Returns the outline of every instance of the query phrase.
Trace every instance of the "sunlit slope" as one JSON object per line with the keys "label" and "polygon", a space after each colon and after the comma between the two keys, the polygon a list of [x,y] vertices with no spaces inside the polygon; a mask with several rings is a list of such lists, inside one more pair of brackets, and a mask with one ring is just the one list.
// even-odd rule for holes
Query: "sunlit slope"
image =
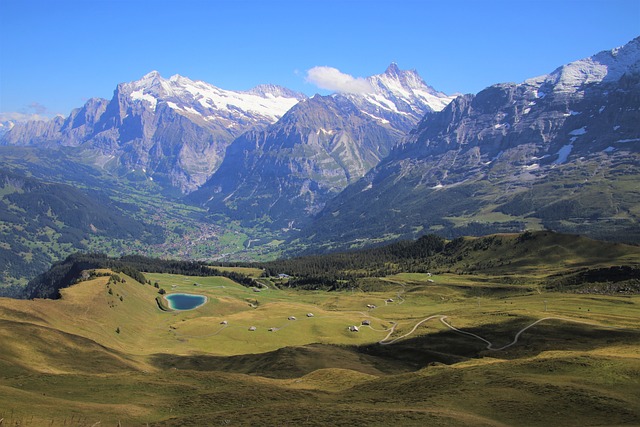
{"label": "sunlit slope", "polygon": [[[546,291],[534,280],[517,284],[505,283],[503,276],[445,274],[432,276],[414,273],[392,276],[376,282],[377,292],[363,292],[359,289],[349,292],[298,291],[289,289],[262,288],[259,292],[239,285],[224,277],[192,277],[164,274],[146,274],[150,280],[169,292],[195,293],[207,296],[208,302],[195,310],[166,312],[159,309],[156,300],[159,290],[124,276],[122,282],[109,282],[109,277],[100,277],[63,289],[61,300],[0,300],[0,319],[24,328],[48,328],[55,332],[79,337],[115,351],[142,357],[163,354],[184,355],[203,354],[221,356],[271,352],[282,348],[316,344],[339,345],[365,345],[399,338],[408,333],[414,336],[447,329],[436,317],[414,328],[418,322],[430,316],[445,315],[458,326],[471,327],[517,319],[513,329],[550,315],[588,321],[596,325],[624,327],[631,326],[636,319],[637,297],[584,296]],[[349,326],[359,326],[359,332],[350,331]]]}
{"label": "sunlit slope", "polygon": [[[0,300],[0,416],[11,425],[118,425],[182,426],[187,425],[433,425],[494,426],[517,425],[546,426],[551,419],[556,425],[635,425],[640,421],[636,402],[640,401],[640,330],[640,297],[636,295],[608,295],[549,292],[537,284],[539,274],[514,267],[523,283],[505,283],[502,275],[405,273],[361,282],[375,291],[304,291],[270,286],[257,292],[221,277],[199,277],[164,274],[145,274],[149,280],[168,292],[206,294],[208,302],[195,310],[164,312],[157,306],[158,289],[118,273],[124,281],[98,277],[62,290],[61,300]],[[349,332],[348,326],[359,325],[359,332]]]}
{"label": "sunlit slope", "polygon": [[62,296],[61,300],[49,300],[39,299],[26,301],[22,300],[0,299],[0,315],[4,319],[46,327],[90,339],[101,345],[117,350],[125,349],[129,352],[135,353],[146,345],[146,341],[154,325],[154,316],[158,315],[154,299],[155,293],[152,287],[143,285],[123,275],[124,282],[112,283],[107,286],[109,277],[101,277],[80,283],[69,288],[61,290]]}
{"label": "sunlit slope", "polygon": [[[22,300],[0,299],[0,318],[25,328],[47,328],[57,332],[84,338],[100,346],[138,356],[166,353],[175,354],[203,353],[221,355],[256,353],[276,350],[283,347],[316,343],[335,344],[354,344],[373,343],[383,338],[391,324],[365,307],[370,303],[383,303],[384,295],[371,296],[361,293],[340,296],[319,292],[314,293],[278,290],[271,288],[256,292],[222,277],[191,277],[160,274],[148,274],[149,279],[171,292],[189,292],[208,296],[208,302],[197,310],[162,312],[155,301],[159,290],[149,285],[143,285],[123,275],[124,282],[108,283],[109,277],[101,277],[61,290],[62,298],[58,300]],[[371,319],[376,330],[369,328],[355,334],[347,330],[350,325],[359,325],[364,319]],[[257,327],[255,331],[248,331],[253,326]]]}

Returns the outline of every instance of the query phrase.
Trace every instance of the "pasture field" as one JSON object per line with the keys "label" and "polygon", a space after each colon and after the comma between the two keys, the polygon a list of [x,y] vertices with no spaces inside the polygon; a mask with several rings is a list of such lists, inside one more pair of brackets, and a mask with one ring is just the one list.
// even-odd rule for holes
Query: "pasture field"
{"label": "pasture field", "polygon": [[[532,425],[638,425],[640,419],[640,295],[606,295],[548,292],[534,283],[510,284],[488,275],[428,274],[410,273],[362,280],[360,288],[342,292],[306,291],[270,286],[252,290],[223,277],[200,277],[146,273],[146,277],[168,293],[192,293],[208,296],[208,302],[194,311],[162,311],[156,302],[159,290],[122,275],[124,282],[109,283],[109,277],[98,277],[62,290],[61,300],[0,300],[0,419],[10,426],[59,426],[308,425]],[[350,332],[348,326],[358,326],[359,332]]]}

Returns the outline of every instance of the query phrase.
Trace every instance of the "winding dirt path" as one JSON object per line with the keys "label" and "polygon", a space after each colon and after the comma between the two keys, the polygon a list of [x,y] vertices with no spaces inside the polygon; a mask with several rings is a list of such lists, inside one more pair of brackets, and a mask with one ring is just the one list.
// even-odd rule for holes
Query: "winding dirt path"
{"label": "winding dirt path", "polygon": [[378,342],[381,345],[389,345],[394,343],[413,334],[419,326],[428,321],[439,317],[440,322],[455,332],[475,338],[482,341],[487,344],[486,349],[493,351],[500,351],[508,348],[516,344],[523,333],[530,328],[546,320],[558,320],[568,322],[583,324],[591,326],[601,327],[613,329],[623,329],[604,326],[589,322],[559,317],[547,317],[539,319],[528,325],[517,332],[512,342],[498,348],[495,348],[492,342],[476,334],[456,328],[446,321],[447,316],[443,315],[432,315],[420,321],[407,333],[390,341],[387,341],[395,330],[397,323],[394,323],[392,328],[384,339]]}
{"label": "winding dirt path", "polygon": [[[370,325],[361,325],[367,327],[376,332],[387,332],[387,335],[377,343],[381,345],[390,345],[395,343],[414,334],[419,327],[430,320],[439,319],[442,324],[451,330],[460,334],[469,336],[485,343],[487,350],[494,351],[502,351],[516,344],[523,333],[534,326],[544,321],[551,320],[557,320],[565,322],[577,323],[602,328],[621,330],[625,330],[627,328],[619,328],[600,325],[595,323],[572,319],[559,317],[545,317],[537,320],[517,331],[512,341],[509,343],[500,347],[495,347],[494,343],[483,337],[473,333],[455,327],[446,320],[448,316],[441,314],[435,314],[418,321],[409,332],[393,339],[390,338],[395,332],[398,326],[398,322],[393,321],[389,321],[392,325],[390,329],[375,329]],[[194,338],[205,338],[217,335],[231,325],[222,325],[219,329],[211,333],[204,335],[187,335],[174,331],[175,337]],[[368,318],[380,321],[383,320],[370,315],[374,308],[367,311],[369,312],[357,311],[345,311],[339,313],[356,313]],[[402,296],[406,291],[406,285],[398,283],[402,288],[396,293],[398,300],[395,304],[402,304],[405,300]],[[283,329],[290,325],[292,321],[287,321],[280,326],[272,328],[275,331]],[[342,316],[314,316],[317,319],[341,317]],[[232,327],[242,327],[237,324]],[[388,304],[385,299],[385,306]]]}
{"label": "winding dirt path", "polygon": [[[396,299],[397,297],[398,301],[394,302],[399,305],[403,303],[404,303],[405,299],[401,296],[406,292],[406,286],[405,284],[394,281],[390,281],[390,283],[393,283],[398,285],[402,288],[396,292]],[[389,305],[388,299],[385,299],[385,306]]]}
{"label": "winding dirt path", "polygon": [[396,338],[391,341],[387,341],[390,337],[394,331],[397,324],[395,321],[393,326],[386,337],[382,340],[378,342],[381,345],[389,345],[394,343],[401,339],[409,336],[414,333],[419,326],[424,323],[432,319],[446,317],[442,315],[433,315],[422,320],[417,323],[408,333]]}

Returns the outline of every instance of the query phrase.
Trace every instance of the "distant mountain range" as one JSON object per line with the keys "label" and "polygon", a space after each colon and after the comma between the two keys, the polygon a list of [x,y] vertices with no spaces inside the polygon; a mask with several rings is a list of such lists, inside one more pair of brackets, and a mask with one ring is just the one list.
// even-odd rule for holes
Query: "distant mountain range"
{"label": "distant mountain range", "polygon": [[640,37],[626,45],[561,67],[549,74],[528,80],[520,84],[496,84],[476,94],[458,97],[439,113],[428,113],[408,138],[394,148],[386,158],[363,178],[330,201],[303,235],[305,240],[328,247],[357,245],[372,238],[409,237],[429,231],[449,236],[519,230],[540,227],[616,240],[640,241],[640,76]]}
{"label": "distant mountain range", "polygon": [[[225,158],[227,146],[248,130],[261,130],[277,121],[298,102],[307,99],[305,95],[274,85],[260,85],[247,92],[228,91],[203,82],[176,75],[167,80],[154,71],[137,81],[118,85],[111,100],[94,98],[65,118],[57,117],[50,121],[34,121],[23,123],[3,123],[0,145],[24,145],[44,147],[75,147],[79,157],[88,163],[121,176],[133,174],[188,193],[200,187],[214,174]],[[441,110],[452,98],[426,85],[415,71],[403,71],[392,63],[385,73],[367,78],[370,89],[369,93],[334,95],[340,98],[333,106],[316,104],[315,109],[293,119],[309,131],[339,133],[335,141],[350,139],[349,130],[342,132],[325,119],[330,116],[337,123],[350,121],[349,115],[355,112],[363,121],[356,133],[363,135],[370,130],[385,133],[373,148],[374,158],[364,160],[342,173],[348,176],[346,183],[360,177],[388,153],[389,149],[429,111]],[[365,152],[372,147],[355,147],[354,157],[368,156]],[[325,118],[315,117],[324,108],[328,108]],[[288,126],[293,121],[290,115],[282,126]],[[311,213],[317,204],[312,202]]]}
{"label": "distant mountain range", "polygon": [[122,175],[136,172],[146,178],[186,192],[192,191],[205,182],[220,165],[227,147],[234,139],[249,129],[275,122],[288,110],[306,96],[281,87],[270,85],[259,86],[247,92],[227,91],[200,81],[194,81],[178,75],[165,80],[155,70],[136,82],[118,84],[111,101],[95,98],[90,100],[82,107],[73,111],[66,119],[58,117],[48,122],[37,121],[16,124],[0,138],[0,145],[37,145],[51,148],[57,146],[76,147],[79,156],[95,166]]}
{"label": "distant mountain range", "polygon": [[425,113],[440,110],[454,99],[427,86],[415,71],[401,71],[396,64],[391,64],[384,74],[368,77],[371,92],[360,94],[336,94],[328,96],[316,96],[298,103],[276,123],[265,128],[247,132],[232,143],[220,168],[204,186],[191,196],[191,200],[204,204],[212,214],[220,213],[244,220],[265,222],[275,228],[298,227],[323,208],[326,202],[363,176],[389,154],[390,150],[413,128]]}
{"label": "distant mountain range", "polygon": [[[279,86],[263,85],[246,92],[230,91],[177,75],[167,79],[153,71],[136,82],[118,84],[111,100],[93,98],[66,118],[22,123],[5,122],[0,133],[1,150],[13,149],[0,163],[1,167],[35,174],[39,180],[70,183],[60,174],[65,166],[58,161],[47,176],[47,159],[59,153],[71,167],[86,166],[92,171],[69,175],[91,177],[89,188],[108,190],[114,179],[125,183],[117,190],[121,196],[129,184],[156,197],[170,197],[208,210],[205,218],[184,212],[190,221],[245,227],[249,247],[256,232],[268,235],[264,243],[285,242],[289,253],[359,247],[383,241],[415,237],[428,232],[450,237],[545,228],[610,240],[640,243],[640,37],[625,45],[561,67],[547,75],[516,83],[495,84],[476,94],[449,96],[429,87],[415,71],[405,71],[392,64],[381,74],[367,78],[359,92],[308,97]],[[146,231],[144,223],[137,223],[139,243],[150,233],[157,239],[162,233]],[[167,228],[169,223],[156,219],[157,224]],[[18,252],[4,244],[5,252]],[[85,186],[80,178],[72,185]],[[139,213],[136,221],[147,219]]]}

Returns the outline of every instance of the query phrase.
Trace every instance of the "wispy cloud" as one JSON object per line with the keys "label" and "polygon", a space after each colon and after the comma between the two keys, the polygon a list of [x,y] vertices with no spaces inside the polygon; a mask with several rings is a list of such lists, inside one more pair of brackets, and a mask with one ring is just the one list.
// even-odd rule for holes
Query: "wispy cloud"
{"label": "wispy cloud", "polygon": [[46,106],[38,102],[35,101],[23,107],[18,111],[8,112],[0,112],[0,122],[5,122],[9,121],[19,123],[17,122],[36,121],[48,121],[54,116]]}
{"label": "wispy cloud", "polygon": [[33,102],[27,106],[28,110],[29,110],[36,114],[40,115],[45,114],[48,112],[48,108],[45,106],[37,102]]}
{"label": "wispy cloud", "polygon": [[367,80],[360,77],[356,78],[348,74],[343,73],[336,68],[324,66],[316,66],[307,71],[306,81],[324,89],[344,93],[365,93],[372,92],[373,89]]}
{"label": "wispy cloud", "polygon": [[0,112],[0,122],[10,121],[15,122],[23,122],[37,120],[42,121],[46,121],[50,119],[49,117],[43,115],[37,114],[26,113],[18,112]]}

